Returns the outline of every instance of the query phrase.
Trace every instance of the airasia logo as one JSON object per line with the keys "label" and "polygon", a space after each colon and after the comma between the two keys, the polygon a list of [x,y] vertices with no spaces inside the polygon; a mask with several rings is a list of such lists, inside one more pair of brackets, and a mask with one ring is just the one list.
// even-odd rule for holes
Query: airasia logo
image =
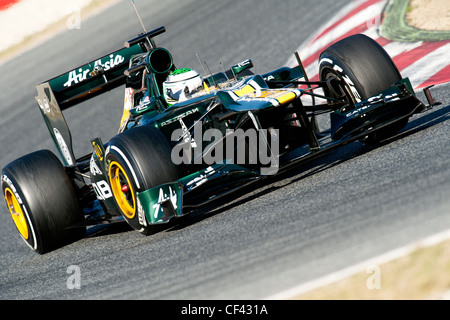
{"label": "airasia logo", "polygon": [[[75,84],[77,84],[87,79],[91,72],[90,68],[85,69],[79,68],[78,70],[74,70],[69,72],[68,81],[64,83],[64,87],[70,87]],[[109,57],[110,59],[104,63],[100,59],[94,62],[94,69],[99,67],[105,71],[106,71],[119,65],[125,61],[125,59],[123,56],[119,55],[114,56],[112,53]]]}

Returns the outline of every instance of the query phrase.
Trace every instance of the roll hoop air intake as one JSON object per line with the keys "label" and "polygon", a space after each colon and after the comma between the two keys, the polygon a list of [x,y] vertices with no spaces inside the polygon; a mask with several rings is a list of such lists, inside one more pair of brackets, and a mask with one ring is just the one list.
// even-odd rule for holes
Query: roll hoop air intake
{"label": "roll hoop air intake", "polygon": [[166,30],[164,26],[155,29],[125,42],[124,45],[127,49],[128,48],[139,43],[143,48],[144,46],[147,52],[148,52],[146,60],[146,63],[142,63],[128,69],[123,73],[127,76],[131,76],[130,75],[144,69],[147,66],[151,72],[158,74],[163,74],[169,71],[173,66],[173,60],[172,56],[169,51],[163,48],[156,46],[152,38],[165,32]]}
{"label": "roll hoop air intake", "polygon": [[168,50],[162,47],[158,47],[149,52],[146,59],[146,63],[142,63],[128,69],[124,73],[127,77],[137,72],[142,70],[147,66],[151,72],[158,74],[163,74],[167,72],[172,68],[173,64],[173,60],[172,56]]}

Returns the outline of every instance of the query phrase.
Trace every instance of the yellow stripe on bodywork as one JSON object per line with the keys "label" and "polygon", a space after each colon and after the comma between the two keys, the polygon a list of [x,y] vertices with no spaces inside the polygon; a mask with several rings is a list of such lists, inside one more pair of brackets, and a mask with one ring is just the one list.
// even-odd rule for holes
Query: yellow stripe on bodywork
{"label": "yellow stripe on bodywork", "polygon": [[296,98],[296,94],[294,92],[288,91],[284,91],[286,92],[282,92],[281,95],[274,97],[275,99],[279,101],[280,104],[284,104],[289,102],[295,99]]}
{"label": "yellow stripe on bodywork", "polygon": [[250,95],[250,97],[255,98],[261,98],[276,99],[280,104],[284,104],[289,102],[293,100],[297,97],[296,93],[292,91],[282,90],[262,90],[259,96],[254,95]]}
{"label": "yellow stripe on bodywork", "polygon": [[242,88],[243,89],[237,90],[235,90],[234,93],[239,97],[241,97],[249,94],[255,92],[255,87],[254,89],[251,85],[247,85]]}

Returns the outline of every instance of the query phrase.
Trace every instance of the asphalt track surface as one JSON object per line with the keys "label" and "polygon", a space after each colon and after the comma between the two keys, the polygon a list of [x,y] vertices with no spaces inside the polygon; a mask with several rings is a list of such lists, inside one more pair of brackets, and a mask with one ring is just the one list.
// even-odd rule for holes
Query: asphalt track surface
{"label": "asphalt track surface", "polygon": [[[5,204],[0,207],[0,299],[261,299],[450,228],[450,127],[449,84],[434,87],[433,93],[443,104],[429,112],[413,118],[400,134],[374,148],[354,143],[281,176],[270,180],[243,193],[171,225],[154,235],[145,237],[123,225],[108,229],[45,255],[39,255],[31,251],[19,237]],[[342,0],[310,1],[291,0],[217,1],[200,0],[166,1],[136,1],[148,30],[165,25],[168,31],[156,38],[157,44],[171,50],[177,65],[199,69],[195,53],[207,62],[213,72],[220,71],[220,61],[225,67],[251,57],[255,65],[254,71],[259,74],[282,66],[301,43],[347,2]],[[46,148],[56,152],[34,99],[36,84],[119,48],[123,42],[142,31],[129,0],[122,2],[81,24],[81,30],[69,30],[0,67],[0,105],[1,111],[0,160],[1,166],[27,153]],[[116,90],[65,112],[74,141],[77,157],[90,151],[89,140],[98,135],[105,141],[115,134],[122,112],[123,91]],[[67,282],[72,265],[80,269],[81,289],[68,289]]]}

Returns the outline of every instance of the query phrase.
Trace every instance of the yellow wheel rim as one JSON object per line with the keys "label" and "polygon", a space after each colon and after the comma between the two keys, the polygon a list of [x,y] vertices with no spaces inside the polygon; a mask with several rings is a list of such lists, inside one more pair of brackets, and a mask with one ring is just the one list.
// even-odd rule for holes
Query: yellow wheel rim
{"label": "yellow wheel rim", "polygon": [[5,196],[7,204],[13,220],[18,230],[24,239],[28,239],[29,235],[27,222],[22,207],[16,197],[14,193],[10,188],[5,188]]}
{"label": "yellow wheel rim", "polygon": [[109,166],[108,174],[109,176],[112,192],[119,208],[122,212],[127,218],[131,219],[135,216],[136,210],[136,203],[134,191],[130,182],[128,176],[120,164],[115,161],[112,161]]}

